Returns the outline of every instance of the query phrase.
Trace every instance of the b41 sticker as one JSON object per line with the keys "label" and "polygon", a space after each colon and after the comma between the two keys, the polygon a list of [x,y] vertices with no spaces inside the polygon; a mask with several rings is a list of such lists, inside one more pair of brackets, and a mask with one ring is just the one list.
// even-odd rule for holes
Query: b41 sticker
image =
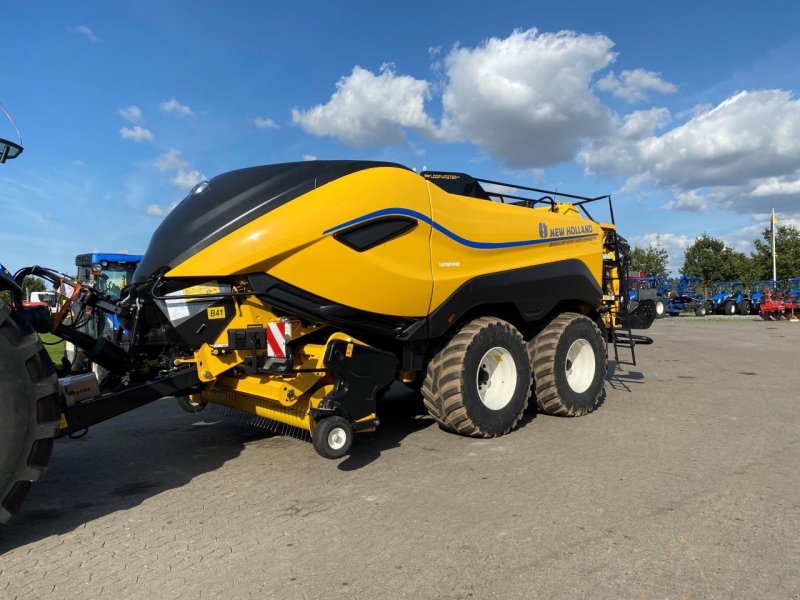
{"label": "b41 sticker", "polygon": [[225,319],[225,307],[211,307],[207,309],[208,319]]}

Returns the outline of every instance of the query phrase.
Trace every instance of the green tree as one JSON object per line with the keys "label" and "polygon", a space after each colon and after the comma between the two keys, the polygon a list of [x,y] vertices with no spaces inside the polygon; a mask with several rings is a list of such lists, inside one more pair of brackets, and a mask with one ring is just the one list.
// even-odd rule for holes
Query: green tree
{"label": "green tree", "polygon": [[749,280],[751,269],[751,261],[744,253],[738,252],[729,247],[721,240],[712,237],[704,233],[700,236],[686,249],[684,257],[684,264],[680,272],[688,275],[699,276],[707,287],[717,281],[734,280]]}
{"label": "green tree", "polygon": [[[800,276],[800,229],[794,226],[778,225],[776,232],[776,260],[777,274],[780,279],[796,276]],[[772,267],[771,237],[770,228],[766,227],[763,231],[760,239],[755,239],[753,243],[755,249],[752,255],[753,274],[755,279],[772,279],[773,272]]]}
{"label": "green tree", "polygon": [[40,278],[31,276],[26,276],[23,281],[22,287],[27,298],[31,292],[38,291],[45,291],[46,289],[45,281]]}
{"label": "green tree", "polygon": [[644,272],[648,276],[658,275],[664,278],[668,277],[667,276],[668,252],[664,248],[651,246],[645,249],[634,246],[631,252],[631,260],[630,262],[631,270]]}
{"label": "green tree", "polygon": [[[29,276],[24,278],[22,286],[24,293],[24,299],[27,299],[32,291],[45,291],[46,289],[45,281],[37,277]],[[4,301],[10,304],[11,302],[11,293],[7,291],[0,292],[0,300]]]}

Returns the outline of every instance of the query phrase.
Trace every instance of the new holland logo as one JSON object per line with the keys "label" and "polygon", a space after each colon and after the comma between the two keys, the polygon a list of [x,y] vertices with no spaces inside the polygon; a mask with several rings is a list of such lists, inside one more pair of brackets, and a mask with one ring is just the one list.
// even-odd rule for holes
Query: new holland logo
{"label": "new holland logo", "polygon": [[539,225],[539,232],[540,238],[547,238],[548,236],[548,230],[547,225],[543,222],[542,221]]}

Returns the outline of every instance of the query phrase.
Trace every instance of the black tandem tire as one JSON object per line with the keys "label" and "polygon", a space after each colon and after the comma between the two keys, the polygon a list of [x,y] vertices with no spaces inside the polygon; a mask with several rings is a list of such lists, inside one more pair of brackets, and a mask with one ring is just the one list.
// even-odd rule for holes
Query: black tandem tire
{"label": "black tandem tire", "polygon": [[528,343],[532,366],[536,400],[539,411],[547,414],[561,416],[581,416],[593,411],[598,405],[603,394],[607,364],[607,352],[602,334],[597,324],[587,317],[576,313],[562,313],[556,317]]}
{"label": "black tandem tire", "polygon": [[704,305],[700,305],[695,311],[695,315],[701,317],[706,316],[707,312],[706,306]]}
{"label": "black tandem tire", "polygon": [[333,459],[341,458],[348,452],[352,444],[354,432],[350,422],[339,416],[331,416],[322,419],[318,422],[313,432],[312,437],[313,446],[317,453],[324,458]]}
{"label": "black tandem tire", "polygon": [[422,388],[423,400],[428,411],[443,429],[471,437],[494,437],[507,433],[516,427],[527,406],[531,387],[531,371],[526,344],[521,334],[512,324],[496,317],[482,317],[465,324],[429,362]]}
{"label": "black tandem tire", "polygon": [[731,316],[736,314],[736,304],[730,300],[725,302],[723,309],[725,315]]}
{"label": "black tandem tire", "polygon": [[739,315],[745,316],[750,314],[750,302],[747,300],[742,300],[737,304],[736,310]]}
{"label": "black tandem tire", "polygon": [[37,335],[27,323],[4,302],[0,300],[0,523],[5,523],[18,509],[32,482],[39,480],[45,472],[53,446],[53,439],[57,432],[59,419],[58,382],[54,366]]}

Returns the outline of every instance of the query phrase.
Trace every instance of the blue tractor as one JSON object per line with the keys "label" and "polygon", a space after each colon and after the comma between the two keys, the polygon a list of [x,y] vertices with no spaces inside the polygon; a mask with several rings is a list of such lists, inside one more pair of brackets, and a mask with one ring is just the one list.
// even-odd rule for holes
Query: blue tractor
{"label": "blue tractor", "polygon": [[723,281],[715,284],[713,294],[708,305],[710,314],[721,314],[731,316],[736,314],[747,315],[750,313],[750,300],[744,289],[742,281]]}
{"label": "blue tractor", "polygon": [[[119,253],[90,253],[77,255],[75,262],[77,269],[77,280],[81,285],[94,288],[113,299],[120,299],[122,290],[132,281],[133,274],[143,256]],[[115,339],[120,329],[120,325],[116,314],[103,311],[81,316],[81,330],[95,338]],[[95,370],[100,382],[105,374],[100,367],[92,363],[85,354],[69,342],[65,342],[65,353],[62,361],[64,369],[71,375]]]}
{"label": "blue tractor", "polygon": [[[750,305],[750,310],[751,314],[760,314],[760,308],[762,304],[766,299],[765,290],[769,288],[772,299],[776,299],[779,291],[781,290],[780,282],[773,280],[756,280],[751,284]],[[800,281],[797,282],[800,286]]]}
{"label": "blue tractor", "polygon": [[794,301],[795,303],[800,302],[800,277],[789,277],[786,282],[786,293],[787,291],[786,299]]}
{"label": "blue tractor", "polygon": [[678,316],[682,310],[692,310],[696,316],[705,316],[707,313],[707,305],[703,296],[696,290],[700,280],[699,277],[684,275],[680,277],[673,291],[666,292],[667,299],[666,311],[671,316]]}

